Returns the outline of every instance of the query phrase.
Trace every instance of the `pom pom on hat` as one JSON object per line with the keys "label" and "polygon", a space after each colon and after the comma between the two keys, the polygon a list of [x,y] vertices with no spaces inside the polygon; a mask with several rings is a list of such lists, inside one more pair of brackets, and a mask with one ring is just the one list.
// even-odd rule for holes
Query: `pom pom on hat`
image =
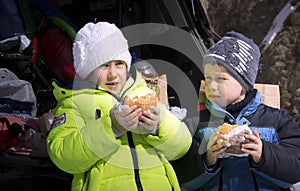
{"label": "pom pom on hat", "polygon": [[130,53],[128,49],[128,45],[127,41],[120,30],[115,24],[111,24],[106,22],[100,22],[96,23],[88,23],[78,31],[76,35],[75,40],[73,44],[73,48],[74,66],[76,72],[83,80],[95,69],[111,60],[120,60],[125,62],[127,66],[127,70],[129,71],[131,63],[131,57]]}
{"label": "pom pom on hat", "polygon": [[217,63],[225,67],[230,74],[248,91],[252,89],[255,82],[258,70],[259,63],[260,57],[260,50],[258,46],[253,42],[253,40],[248,38],[242,34],[237,32],[227,32],[223,38],[210,48],[205,56],[203,61],[204,65],[207,64],[213,64]]}

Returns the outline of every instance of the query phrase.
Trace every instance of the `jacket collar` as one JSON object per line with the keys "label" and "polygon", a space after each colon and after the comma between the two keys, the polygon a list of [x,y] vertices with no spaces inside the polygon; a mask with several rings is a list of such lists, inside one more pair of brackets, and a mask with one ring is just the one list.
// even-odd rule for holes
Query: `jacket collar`
{"label": "jacket collar", "polygon": [[210,112],[213,115],[220,118],[226,118],[228,119],[230,123],[234,123],[240,125],[247,123],[248,125],[252,124],[244,117],[246,117],[252,114],[256,111],[258,107],[262,102],[262,97],[260,93],[258,92],[257,92],[254,99],[253,99],[247,104],[245,108],[243,108],[236,118],[231,114],[229,112],[225,110],[214,102],[208,102],[210,101],[206,100],[206,106],[207,108]]}

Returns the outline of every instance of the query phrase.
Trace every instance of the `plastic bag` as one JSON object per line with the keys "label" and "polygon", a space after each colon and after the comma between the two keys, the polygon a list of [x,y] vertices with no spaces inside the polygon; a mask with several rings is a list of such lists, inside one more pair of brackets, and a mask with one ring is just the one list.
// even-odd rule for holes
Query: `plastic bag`
{"label": "plastic bag", "polygon": [[[241,148],[242,144],[251,142],[250,141],[250,140],[246,138],[245,137],[246,134],[252,134],[252,132],[248,125],[232,125],[224,123],[222,127],[227,126],[231,129],[225,134],[221,132],[219,133],[224,134],[226,142],[227,140],[228,142],[228,144],[226,145],[228,148],[224,153],[219,156],[219,158],[224,158],[230,156],[247,156],[249,155],[241,151]],[[210,148],[211,145],[207,145],[207,148]],[[221,125],[218,129],[219,132],[221,127]],[[224,140],[220,140],[218,141],[222,141]]]}

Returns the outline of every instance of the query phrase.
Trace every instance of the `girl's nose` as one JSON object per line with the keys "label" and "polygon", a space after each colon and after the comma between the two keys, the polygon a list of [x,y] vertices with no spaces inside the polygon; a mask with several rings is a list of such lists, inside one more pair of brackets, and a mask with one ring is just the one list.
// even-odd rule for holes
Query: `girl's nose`
{"label": "girl's nose", "polygon": [[116,70],[114,66],[110,66],[109,69],[108,76],[109,80],[112,80],[116,78],[117,77]]}

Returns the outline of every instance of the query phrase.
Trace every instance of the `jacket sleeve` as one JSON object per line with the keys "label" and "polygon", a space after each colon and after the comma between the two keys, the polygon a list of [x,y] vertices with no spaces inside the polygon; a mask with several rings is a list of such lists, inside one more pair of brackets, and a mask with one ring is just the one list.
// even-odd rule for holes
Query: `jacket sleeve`
{"label": "jacket sleeve", "polygon": [[[206,148],[206,144],[203,144],[200,133],[199,124],[201,118],[197,117],[186,119],[189,128],[193,134],[193,142],[188,152],[181,158],[171,162],[178,177],[179,182],[181,185],[181,187],[187,190],[197,190],[204,185],[213,179],[219,176],[220,170],[221,160],[219,159],[216,164],[212,167],[206,167],[205,162],[206,152],[204,152],[203,147]],[[201,115],[202,119],[208,117],[209,119],[209,114],[204,111],[202,111]],[[200,112],[199,115],[200,117]]]}
{"label": "jacket sleeve", "polygon": [[278,115],[272,115],[272,120],[278,119],[277,124],[278,122],[277,132],[279,139],[279,144],[276,144],[265,141],[263,141],[263,157],[262,161],[258,164],[252,164],[253,167],[262,172],[274,178],[290,183],[295,183],[300,181],[300,151],[300,127],[292,117],[286,113],[282,111],[278,111],[279,113],[279,117],[273,117]]}
{"label": "jacket sleeve", "polygon": [[173,161],[171,161],[171,163],[175,171],[178,178],[178,180],[181,186],[184,190],[199,190],[204,185],[219,176],[220,176],[220,161],[219,159],[217,163],[213,168],[209,169],[205,167],[204,162],[205,153],[200,155],[198,151],[199,147],[199,143],[195,140],[193,138],[193,142],[192,145],[189,150],[184,156],[177,160]]}
{"label": "jacket sleeve", "polygon": [[149,134],[145,135],[145,139],[148,143],[154,147],[169,160],[174,160],[181,157],[188,152],[190,145],[191,147],[192,139],[191,134],[188,129],[184,122],[182,122],[174,115],[168,110],[167,110],[165,106],[159,103],[157,104],[160,109],[160,120],[158,126],[158,134],[156,135]]}
{"label": "jacket sleeve", "polygon": [[114,137],[111,128],[111,121],[108,115],[100,117],[102,118],[90,120],[86,123],[84,119],[80,114],[78,108],[73,104],[71,99],[66,99],[57,109],[55,113],[56,118],[60,118],[57,127],[54,127],[49,133],[47,139],[47,143],[49,156],[56,165],[63,170],[69,173],[76,174],[84,172],[87,170],[98,161],[107,157],[116,151],[120,147],[119,144]]}
{"label": "jacket sleeve", "polygon": [[171,162],[172,165],[177,175],[179,183],[181,184],[189,181],[204,173],[204,170],[201,164],[201,156],[198,152],[199,144],[194,138],[188,152],[182,157],[176,160],[172,161]]}

